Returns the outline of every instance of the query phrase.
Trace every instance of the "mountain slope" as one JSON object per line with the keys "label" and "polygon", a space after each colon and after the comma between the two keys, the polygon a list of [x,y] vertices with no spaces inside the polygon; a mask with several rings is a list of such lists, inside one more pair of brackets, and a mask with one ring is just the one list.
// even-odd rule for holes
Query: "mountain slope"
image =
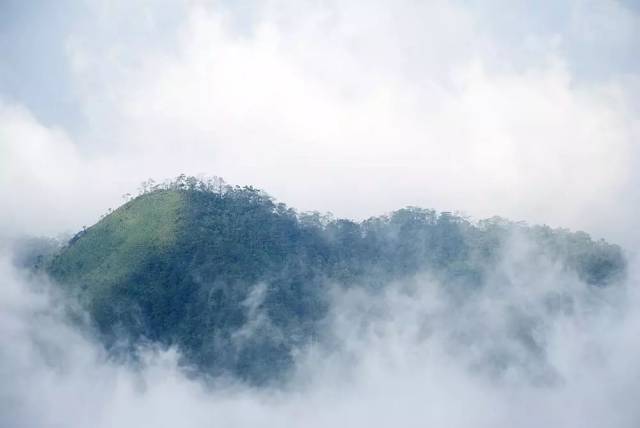
{"label": "mountain slope", "polygon": [[327,285],[384,287],[387,283],[426,272],[446,284],[452,291],[466,293],[482,285],[509,249],[508,244],[515,233],[535,243],[529,263],[535,267],[539,256],[553,261],[585,282],[585,286],[606,286],[624,275],[625,261],[619,248],[601,241],[593,242],[587,234],[519,225],[495,218],[474,224],[459,216],[411,207],[359,223],[326,217],[315,213],[299,214],[252,187],[229,187],[181,177],[176,181],[152,188],[111,213],[95,225],[79,233],[48,263],[47,270],[51,277],[83,302],[106,345],[116,352],[123,342],[133,346],[144,341],[180,347],[185,362],[211,375],[231,374],[259,384],[280,377],[292,363],[295,350],[322,335],[322,320],[328,309]]}

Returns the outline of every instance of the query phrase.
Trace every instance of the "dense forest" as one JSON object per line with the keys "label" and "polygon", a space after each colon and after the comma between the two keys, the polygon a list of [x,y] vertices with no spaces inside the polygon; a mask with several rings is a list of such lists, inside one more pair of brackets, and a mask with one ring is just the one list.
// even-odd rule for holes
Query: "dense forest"
{"label": "dense forest", "polygon": [[328,290],[331,286],[382,288],[390,283],[424,274],[444,285],[454,295],[466,295],[483,286],[516,237],[533,243],[531,265],[547,259],[582,282],[585,287],[607,287],[625,276],[626,263],[620,247],[592,239],[585,233],[517,223],[498,218],[473,222],[461,215],[412,207],[357,222],[315,212],[299,213],[253,187],[230,186],[218,178],[204,180],[182,176],[163,184],[144,183],[139,195],[103,217],[97,224],[84,229],[60,248],[48,247],[49,254],[31,258],[31,263],[46,273],[68,293],[78,299],[90,315],[92,323],[107,348],[115,355],[131,355],[142,342],[179,347],[185,365],[212,376],[231,375],[259,384],[282,378],[293,361],[294,350],[323,337],[322,324],[329,306]]}

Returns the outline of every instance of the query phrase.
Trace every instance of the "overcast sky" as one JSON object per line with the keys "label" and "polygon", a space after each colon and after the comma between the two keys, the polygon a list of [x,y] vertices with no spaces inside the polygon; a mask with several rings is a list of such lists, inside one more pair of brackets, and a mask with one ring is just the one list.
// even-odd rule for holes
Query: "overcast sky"
{"label": "overcast sky", "polygon": [[588,231],[632,247],[640,238],[636,221],[640,199],[640,7],[633,1],[551,1],[547,2],[479,1],[262,1],[37,1],[3,0],[0,4],[0,196],[4,203],[0,220],[11,233],[56,234],[89,225],[147,178],[163,179],[183,173],[221,176],[233,184],[253,184],[299,210],[330,211],[340,216],[363,218],[409,205],[464,212],[477,219],[494,215]]}

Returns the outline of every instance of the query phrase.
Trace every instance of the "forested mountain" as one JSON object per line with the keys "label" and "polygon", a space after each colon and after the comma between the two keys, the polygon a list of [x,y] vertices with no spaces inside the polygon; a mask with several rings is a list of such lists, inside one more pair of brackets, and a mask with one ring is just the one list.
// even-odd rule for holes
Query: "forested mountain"
{"label": "forested mountain", "polygon": [[282,377],[292,362],[294,350],[322,336],[322,323],[329,306],[327,291],[330,286],[379,288],[395,281],[425,273],[456,293],[471,293],[483,284],[508,250],[515,235],[534,243],[538,253],[582,281],[585,287],[602,287],[614,284],[625,275],[626,262],[619,247],[591,239],[586,233],[513,223],[499,218],[473,222],[459,215],[411,207],[360,222],[334,218],[316,213],[299,213],[252,187],[229,187],[221,179],[203,180],[183,176],[162,185],[147,184],[140,194],[77,235],[51,257],[40,264],[53,280],[83,303],[106,346],[115,353],[132,351],[136,344],[149,342],[179,347],[185,363],[212,375],[232,374],[258,384]]}

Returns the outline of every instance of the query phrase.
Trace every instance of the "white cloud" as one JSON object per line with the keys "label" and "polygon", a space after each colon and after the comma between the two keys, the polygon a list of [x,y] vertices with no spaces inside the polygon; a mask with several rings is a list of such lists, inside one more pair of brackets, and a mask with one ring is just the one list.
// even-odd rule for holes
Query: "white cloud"
{"label": "white cloud", "polygon": [[[221,383],[206,387],[178,370],[176,350],[148,350],[145,361],[135,367],[109,360],[90,335],[65,321],[63,302],[47,285],[26,278],[12,267],[5,253],[0,260],[1,291],[0,314],[0,425],[17,427],[28,426],[50,427],[115,426],[202,427],[359,426],[380,427],[398,424],[405,426],[496,427],[508,426],[635,427],[640,419],[636,403],[639,391],[638,347],[633,345],[640,319],[637,315],[637,274],[634,270],[628,286],[608,288],[588,287],[544,259],[532,261],[530,244],[516,239],[490,282],[462,299],[451,295],[451,289],[423,276],[375,291],[365,288],[336,289],[328,325],[331,340],[317,344],[300,354],[297,376],[282,389],[258,389],[239,384]],[[550,305],[554,298],[566,306]]]}
{"label": "white cloud", "polygon": [[[547,50],[519,67],[514,55],[518,49],[485,28],[482,14],[463,5],[444,2],[421,4],[379,2],[369,7],[361,3],[313,5],[303,10],[290,4],[270,3],[255,8],[250,23],[237,22],[242,11],[197,3],[178,7],[180,19],[170,27],[167,48],[145,40],[159,31],[166,14],[149,6],[131,9],[122,5],[96,9],[96,35],[81,26],[72,31],[66,45],[89,128],[74,134],[44,127],[21,108],[5,106],[4,110],[24,113],[4,113],[5,144],[13,154],[10,170],[39,185],[28,191],[35,214],[25,216],[18,205],[5,214],[36,226],[43,207],[54,213],[48,222],[72,230],[93,219],[147,177],[161,179],[185,172],[221,175],[233,183],[258,185],[298,209],[330,211],[342,216],[367,217],[411,204],[446,210],[462,210],[478,218],[497,214],[527,221],[585,229],[629,245],[639,240],[637,234],[629,235],[628,226],[637,199],[638,117],[633,107],[635,80],[584,81],[574,74],[553,37],[537,40]],[[45,168],[38,164],[38,159],[52,159]],[[72,205],[73,197],[84,203]]]}

